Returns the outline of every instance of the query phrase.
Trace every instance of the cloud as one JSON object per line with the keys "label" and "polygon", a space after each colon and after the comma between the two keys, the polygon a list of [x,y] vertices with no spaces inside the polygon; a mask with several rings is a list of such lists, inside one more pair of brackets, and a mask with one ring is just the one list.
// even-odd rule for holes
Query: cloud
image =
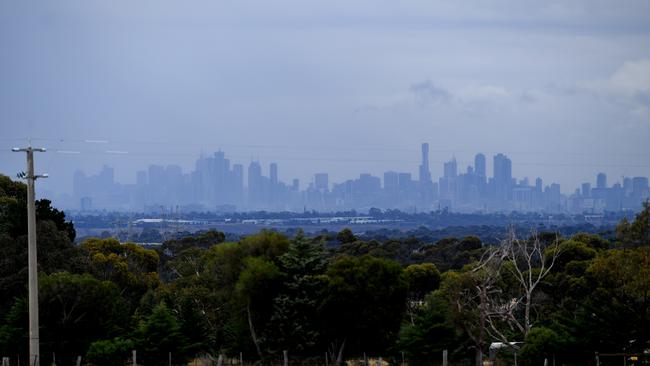
{"label": "cloud", "polygon": [[635,94],[639,92],[646,92],[650,90],[650,60],[640,60],[636,61],[630,61],[626,62],[618,69],[614,73],[608,80],[608,86],[614,90],[628,94]]}
{"label": "cloud", "polygon": [[512,94],[506,89],[504,87],[491,85],[475,85],[466,87],[459,91],[459,94],[462,99],[468,101],[491,102],[503,100],[510,98]]}
{"label": "cloud", "polygon": [[417,103],[423,105],[432,105],[451,102],[452,96],[449,91],[443,88],[436,85],[429,80],[427,80],[422,82],[413,84],[411,85],[410,90],[414,95]]}
{"label": "cloud", "polygon": [[646,119],[650,119],[650,59],[641,59],[643,60],[626,61],[616,70],[612,74],[609,78],[592,81],[585,83],[583,89],[587,92],[611,102],[625,106],[631,114]]}

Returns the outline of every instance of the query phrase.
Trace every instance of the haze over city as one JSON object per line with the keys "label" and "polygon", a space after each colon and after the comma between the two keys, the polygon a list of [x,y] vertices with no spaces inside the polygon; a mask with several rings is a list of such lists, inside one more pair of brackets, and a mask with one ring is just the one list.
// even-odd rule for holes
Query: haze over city
{"label": "haze over city", "polygon": [[650,365],[650,0],[627,0],[5,0],[0,2],[0,356],[2,366],[76,365],[81,366],[385,366]]}
{"label": "haze over city", "polygon": [[612,184],[623,177],[650,176],[650,48],[650,5],[643,1],[625,1],[613,8],[607,1],[549,2],[418,2],[406,4],[379,1],[311,3],[284,1],[276,3],[194,1],[190,6],[170,1],[112,3],[68,1],[44,4],[26,1],[0,4],[0,47],[5,51],[0,59],[0,105],[2,126],[0,171],[12,176],[25,168],[23,160],[8,153],[11,147],[25,145],[31,136],[33,145],[50,149],[36,158],[37,170],[49,173],[51,177],[38,183],[38,195],[53,198],[73,193],[73,173],[80,168],[90,175],[99,173],[103,165],[113,166],[116,181],[134,185],[137,170],[146,170],[150,164],[177,165],[190,172],[198,155],[223,150],[234,163],[247,165],[257,159],[265,169],[273,162],[280,166],[280,179],[287,182],[298,177],[305,188],[315,173],[328,172],[330,182],[342,182],[366,172],[381,177],[385,171],[406,171],[417,177],[421,142],[429,142],[432,180],[443,177],[443,163],[455,157],[462,172],[478,152],[486,153],[489,172],[494,154],[504,153],[512,160],[513,177],[560,183],[563,193],[570,194],[585,181],[595,186],[597,173],[605,172]]}

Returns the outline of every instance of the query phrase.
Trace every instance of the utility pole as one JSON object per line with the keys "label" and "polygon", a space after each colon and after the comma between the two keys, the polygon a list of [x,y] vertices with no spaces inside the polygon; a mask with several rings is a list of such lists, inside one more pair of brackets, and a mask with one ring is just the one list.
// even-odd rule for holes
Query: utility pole
{"label": "utility pole", "polygon": [[39,178],[47,178],[48,174],[38,175],[34,175],[34,152],[45,152],[45,148],[32,148],[31,144],[26,148],[13,148],[12,151],[17,152],[26,152],[27,158],[27,174],[23,173],[19,173],[19,177],[27,180],[28,241],[28,267],[29,309],[29,347],[30,353],[29,366],[38,366],[40,362],[39,337],[38,296],[37,250],[36,231],[35,202],[35,180]]}

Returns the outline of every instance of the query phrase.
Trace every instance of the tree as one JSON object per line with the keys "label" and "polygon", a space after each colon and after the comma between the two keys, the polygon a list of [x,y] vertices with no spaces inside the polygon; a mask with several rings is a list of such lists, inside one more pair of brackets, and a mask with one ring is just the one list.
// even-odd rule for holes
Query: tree
{"label": "tree", "polygon": [[647,199],[643,204],[643,210],[636,215],[635,220],[631,223],[625,218],[620,222],[616,229],[617,243],[624,247],[631,247],[646,246],[650,245],[650,203]]}
{"label": "tree", "polygon": [[[0,173],[0,295],[0,314],[6,313],[17,298],[26,296],[27,270],[27,227],[26,184],[19,182],[15,182]],[[69,222],[65,221],[65,215],[51,206],[49,200],[38,200],[36,204],[37,232],[37,244],[38,252],[45,255],[39,255],[39,270],[48,273],[59,271],[68,271],[78,273],[86,270],[86,264],[82,257],[82,253],[72,242],[75,237],[74,226]]]}
{"label": "tree", "polygon": [[[487,319],[491,333],[507,345],[513,340],[497,326],[499,321],[504,322],[518,331],[521,337],[525,338],[534,325],[533,311],[536,291],[542,280],[549,274],[561,252],[560,241],[556,240],[548,247],[544,247],[538,237],[534,235],[529,240],[519,240],[512,230],[508,238],[501,242],[500,246],[494,249],[497,255],[491,257],[493,261],[502,261],[504,269],[518,287],[513,292],[507,291],[496,291],[492,292],[489,300],[490,304],[490,313]],[[517,312],[523,308],[521,317]]]}
{"label": "tree", "polygon": [[87,254],[91,267],[91,273],[101,280],[110,280],[118,286],[122,294],[128,299],[131,306],[135,306],[145,292],[159,285],[159,279],[157,271],[159,259],[157,251],[145,249],[133,243],[121,244],[118,240],[111,238],[104,239],[90,238],[83,242],[81,247]]}
{"label": "tree", "polygon": [[[0,174],[0,233],[6,233],[13,237],[27,234],[27,209],[26,202],[27,196],[26,185],[21,182],[15,182],[5,175]],[[66,232],[71,242],[75,240],[76,234],[73,224],[65,220],[65,214],[51,206],[51,201],[45,199],[35,201],[36,215],[37,221],[50,221],[54,223],[58,230]]]}
{"label": "tree", "polygon": [[407,312],[412,325],[414,322],[414,316],[417,311],[423,304],[423,300],[425,296],[439,287],[440,281],[440,273],[434,264],[430,263],[425,263],[421,264],[414,264],[409,266],[404,270],[403,275],[405,281],[407,285]]}
{"label": "tree", "polygon": [[271,320],[272,326],[276,333],[276,343],[284,350],[290,350],[293,354],[305,356],[313,353],[315,345],[319,343],[320,333],[318,321],[318,310],[322,293],[322,288],[326,282],[322,275],[326,267],[327,262],[321,245],[312,243],[300,232],[292,241],[286,253],[279,257],[280,269],[284,274],[285,278],[281,292],[273,301],[274,305],[274,313]]}
{"label": "tree", "polygon": [[28,346],[28,331],[27,327],[28,323],[28,303],[26,299],[22,298],[17,298],[13,305],[3,320],[5,324],[0,327],[0,355],[24,354],[28,353],[27,344]]}
{"label": "tree", "polygon": [[462,272],[454,272],[450,271],[443,274],[440,288],[441,294],[451,306],[451,311],[455,324],[471,342],[470,346],[475,352],[474,358],[476,366],[483,366],[483,351],[486,347],[488,334],[488,318],[490,313],[489,302],[489,296],[498,290],[496,284],[500,267],[500,261],[496,260],[496,251],[488,251],[481,262],[466,266]]}
{"label": "tree", "polygon": [[80,275],[63,272],[41,276],[39,286],[39,294],[41,329],[41,345],[45,355],[56,352],[58,358],[68,363],[72,363],[76,356],[85,354],[92,341],[121,334],[127,330],[123,327],[128,324],[128,315],[123,312],[124,305],[116,285],[108,281],[101,281],[88,274]]}
{"label": "tree", "polygon": [[[586,273],[590,290],[583,302],[586,311],[580,313],[582,323],[590,330],[589,334],[602,352],[608,351],[619,352],[623,350],[631,352],[643,352],[650,340],[650,247],[641,247],[632,249],[616,249],[605,252],[592,261]],[[607,329],[606,333],[598,332],[599,329]]]}
{"label": "tree", "polygon": [[135,342],[138,352],[138,360],[142,359],[144,364],[162,365],[167,363],[168,358],[168,353],[171,352],[177,360],[182,360],[186,358],[187,340],[185,336],[181,333],[181,326],[176,318],[164,303],[160,303],[154,308],[152,312],[139,326],[135,333]]}
{"label": "tree", "polygon": [[409,364],[416,365],[422,365],[429,364],[431,360],[440,357],[443,350],[448,349],[454,350],[460,344],[459,335],[454,324],[450,305],[445,297],[440,291],[435,291],[427,296],[425,306],[420,308],[413,322],[404,324],[400,330],[398,344],[399,350],[404,351],[409,360]]}
{"label": "tree", "polygon": [[433,263],[424,263],[420,264],[414,264],[407,267],[404,271],[404,277],[408,287],[408,292],[412,299],[418,301],[424,299],[424,296],[438,288],[440,283],[440,273],[437,268]]}
{"label": "tree", "polygon": [[[39,255],[38,260],[38,268],[40,272],[49,273],[64,271],[75,273],[81,273],[87,270],[87,264],[82,251],[71,242],[66,232],[58,230],[52,221],[37,221],[37,246]],[[26,234],[16,237],[0,234],[0,294],[0,313],[6,312],[16,299],[27,295],[27,238]]]}
{"label": "tree", "polygon": [[280,271],[274,263],[259,257],[247,257],[244,262],[244,269],[241,273],[237,282],[236,288],[246,310],[246,315],[249,327],[250,336],[260,359],[263,364],[267,362],[265,357],[266,351],[264,348],[270,340],[264,336],[264,331],[269,321],[272,314],[272,301],[276,294],[282,275]]}
{"label": "tree", "polygon": [[531,330],[527,335],[523,346],[520,352],[520,357],[524,365],[537,365],[545,359],[552,359],[557,351],[559,350],[559,341],[560,337],[554,330],[544,327],[538,327]]}
{"label": "tree", "polygon": [[326,273],[328,281],[322,307],[323,311],[322,315],[324,335],[333,346],[331,352],[336,364],[341,364],[344,350],[348,347],[352,353],[371,352],[384,352],[392,347],[398,333],[406,301],[406,284],[402,276],[402,268],[394,261],[366,256],[357,258],[343,257],[331,264]]}
{"label": "tree", "polygon": [[91,365],[114,366],[123,366],[134,348],[134,344],[132,340],[118,337],[110,340],[101,340],[91,343],[86,354],[86,359]]}
{"label": "tree", "polygon": [[357,239],[353,233],[349,228],[345,228],[339,232],[336,237],[338,241],[342,244],[348,244],[357,241]]}

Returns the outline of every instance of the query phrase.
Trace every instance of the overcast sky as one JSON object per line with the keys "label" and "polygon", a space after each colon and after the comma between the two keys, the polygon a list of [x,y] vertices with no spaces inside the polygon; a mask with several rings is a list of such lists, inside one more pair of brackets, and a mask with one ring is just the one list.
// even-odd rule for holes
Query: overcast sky
{"label": "overcast sky", "polygon": [[650,176],[650,1],[530,1],[514,0],[492,1],[349,1],[258,1],[236,0],[182,1],[2,0],[0,8],[0,172],[13,176],[24,167],[24,157],[7,151],[13,146],[26,144],[26,137],[51,150],[37,156],[38,169],[52,176],[38,185],[43,190],[70,192],[73,170],[80,168],[95,174],[104,163],[114,166],[117,179],[128,184],[135,180],[135,171],[151,164],[180,164],[188,172],[199,153],[223,149],[233,162],[246,164],[258,157],[268,175],[268,163],[277,161],[282,181],[297,177],[307,183],[314,172],[327,171],[335,182],[367,172],[379,175],[387,170],[417,172],[420,142],[430,142],[433,178],[442,175],[442,162],[455,155],[462,170],[478,151],[487,154],[489,171],[493,154],[504,151],[513,161],[513,175],[559,182],[568,194],[582,181],[594,182],[597,171],[607,172],[611,183],[625,176]]}

